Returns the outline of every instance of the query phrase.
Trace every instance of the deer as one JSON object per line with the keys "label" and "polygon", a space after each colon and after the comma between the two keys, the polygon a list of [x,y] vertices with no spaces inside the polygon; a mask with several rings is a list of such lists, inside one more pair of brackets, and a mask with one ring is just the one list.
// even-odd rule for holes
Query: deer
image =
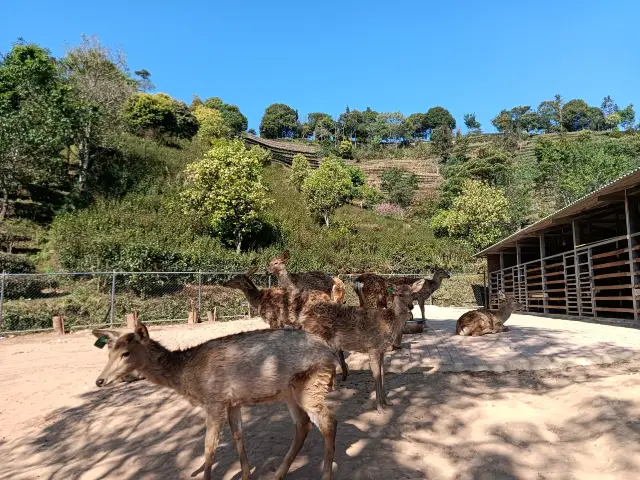
{"label": "deer", "polygon": [[341,305],[331,302],[323,302],[312,304],[300,314],[299,320],[304,330],[319,336],[326,341],[329,346],[339,353],[345,350],[368,354],[376,388],[376,408],[381,413],[388,402],[384,388],[384,355],[402,330],[406,320],[410,318],[413,305],[413,295],[422,289],[425,279],[421,279],[409,285],[399,285],[390,287],[393,295],[392,306],[387,309],[375,309]]}
{"label": "deer", "polygon": [[[388,289],[389,285],[409,285],[416,280],[410,277],[394,277],[386,279],[378,275],[369,273],[358,276],[354,282],[354,289],[359,299],[360,306],[371,308],[387,308],[391,299],[388,293]],[[423,320],[426,320],[425,313],[425,302],[434,292],[440,288],[442,280],[450,278],[450,273],[442,268],[435,268],[432,279],[426,279],[421,290],[414,295],[414,300],[417,300]]]}
{"label": "deer", "polygon": [[465,313],[457,320],[456,329],[456,335],[467,336],[480,336],[488,334],[493,334],[510,331],[508,327],[504,325],[511,315],[513,311],[520,311],[524,309],[523,305],[517,301],[513,295],[507,295],[502,291],[498,291],[498,299],[501,304],[496,312],[492,311],[486,308],[470,311]]}
{"label": "deer", "polygon": [[300,330],[257,330],[214,339],[184,350],[170,350],[150,337],[147,327],[142,323],[137,325],[133,332],[111,339],[115,342],[109,353],[109,361],[96,381],[97,387],[104,387],[135,370],[141,373],[154,384],[172,389],[195,405],[203,408],[206,415],[204,463],[192,476],[204,470],[204,480],[211,480],[213,457],[218,444],[223,422],[227,419],[236,444],[243,480],[250,479],[250,468],[243,440],[241,406],[246,405],[279,402],[285,402],[296,425],[295,437],[289,450],[274,475],[277,480],[284,477],[305,442],[308,432],[316,425],[324,437],[324,459],[322,480],[331,480],[337,425],[336,420],[326,401],[327,394],[333,389],[337,360],[335,353],[319,339]]}
{"label": "deer", "polygon": [[331,294],[331,301],[336,303],[343,304],[346,302],[345,297],[345,286],[343,281],[338,277],[332,277],[333,283]]}
{"label": "deer", "polygon": [[[299,329],[303,327],[299,321],[300,314],[308,310],[315,303],[332,301],[332,297],[321,291],[309,290],[286,289],[275,287],[260,290],[250,278],[258,269],[254,267],[248,270],[246,274],[238,274],[223,283],[223,287],[241,290],[244,294],[252,308],[256,310],[261,318],[268,324],[271,329],[282,328],[290,328]],[[342,371],[342,381],[347,380],[348,370],[343,352],[339,350],[338,354]],[[337,290],[338,286],[334,285],[332,291]]]}
{"label": "deer", "polygon": [[[109,352],[113,348],[115,341],[120,335],[120,333],[114,330],[98,329],[92,330],[92,334],[99,339],[105,338],[107,347]],[[122,382],[129,383],[146,378],[141,374],[134,370],[123,376],[121,379]],[[100,346],[101,349],[104,346]]]}
{"label": "deer", "polygon": [[296,288],[300,290],[316,290],[324,292],[331,296],[333,288],[335,284],[333,277],[323,272],[317,271],[313,271],[294,274],[289,274],[286,268],[286,264],[290,257],[289,251],[285,250],[281,255],[273,258],[267,268],[268,273],[276,275],[280,287],[285,289]]}

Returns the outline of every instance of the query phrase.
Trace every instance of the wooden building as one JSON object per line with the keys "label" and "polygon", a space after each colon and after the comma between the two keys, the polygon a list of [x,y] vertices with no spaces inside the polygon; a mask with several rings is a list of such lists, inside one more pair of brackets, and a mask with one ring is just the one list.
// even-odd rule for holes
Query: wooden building
{"label": "wooden building", "polygon": [[587,317],[600,317],[638,320],[640,291],[640,168],[630,173],[502,240],[476,255],[487,257],[489,298],[490,308],[497,308],[497,290],[502,289],[507,293],[513,293],[529,312],[544,314],[558,314]]}

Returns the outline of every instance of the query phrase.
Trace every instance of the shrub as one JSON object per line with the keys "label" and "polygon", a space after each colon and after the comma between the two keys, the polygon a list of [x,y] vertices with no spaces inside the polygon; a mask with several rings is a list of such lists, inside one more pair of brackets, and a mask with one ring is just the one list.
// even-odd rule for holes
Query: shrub
{"label": "shrub", "polygon": [[306,198],[308,208],[315,217],[319,219],[323,219],[327,227],[330,223],[329,218],[332,212],[340,206],[346,203],[353,193],[353,185],[351,181],[349,172],[341,160],[333,157],[328,157],[323,160],[319,168],[312,173],[304,182],[303,187],[303,192]]}
{"label": "shrub", "polygon": [[297,191],[300,191],[304,182],[311,172],[310,164],[308,160],[304,155],[300,154],[295,154],[292,161],[292,166],[291,179],[293,184]]}
{"label": "shrub", "polygon": [[386,192],[390,203],[403,207],[407,207],[411,204],[418,183],[417,176],[412,173],[405,173],[395,167],[384,172],[381,177],[381,184],[382,190]]}
{"label": "shrub", "polygon": [[338,146],[338,154],[341,158],[346,159],[353,159],[353,147],[352,143],[350,139],[343,139]]}

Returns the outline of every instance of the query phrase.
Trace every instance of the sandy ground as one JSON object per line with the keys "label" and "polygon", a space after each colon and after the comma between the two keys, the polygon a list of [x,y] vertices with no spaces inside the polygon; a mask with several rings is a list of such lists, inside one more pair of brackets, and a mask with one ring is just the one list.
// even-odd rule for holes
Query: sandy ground
{"label": "sandy ground", "polygon": [[[383,415],[372,410],[373,379],[368,372],[356,372],[331,395],[339,423],[336,444],[336,479],[640,479],[640,362],[604,366],[576,367],[551,372],[389,374],[386,383],[393,406]],[[106,361],[107,351],[95,349],[90,332],[79,332],[60,339],[50,334],[0,340],[0,479],[187,479],[202,463],[204,432],[203,413],[170,391],[142,381],[99,390],[93,384]],[[256,478],[264,477],[279,463],[292,441],[294,430],[285,405],[244,407],[245,439]],[[261,321],[244,321],[151,329],[152,336],[172,347],[193,345],[208,338],[265,326]],[[323,437],[314,429],[287,477],[294,479],[319,478]],[[214,478],[240,479],[235,446],[226,427],[215,458]]]}

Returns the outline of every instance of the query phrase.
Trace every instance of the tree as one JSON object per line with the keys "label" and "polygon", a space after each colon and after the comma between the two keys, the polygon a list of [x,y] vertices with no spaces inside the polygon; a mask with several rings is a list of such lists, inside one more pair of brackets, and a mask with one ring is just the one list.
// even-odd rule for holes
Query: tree
{"label": "tree", "polygon": [[547,133],[554,132],[559,132],[563,130],[562,119],[562,110],[564,103],[562,98],[558,93],[553,100],[544,101],[539,104],[537,111],[538,120],[540,129]]}
{"label": "tree", "polygon": [[298,116],[296,111],[290,107],[284,104],[272,104],[266,109],[261,121],[259,129],[261,136],[268,139],[287,138],[293,138],[297,136],[300,126],[298,120]]}
{"label": "tree", "polygon": [[426,114],[427,118],[426,121],[426,125],[428,129],[435,130],[437,127],[444,126],[448,127],[450,131],[454,130],[456,126],[456,121],[448,110],[440,106],[436,106],[429,109]]}
{"label": "tree", "polygon": [[480,133],[481,124],[476,118],[475,113],[468,113],[464,115],[464,122],[466,126],[470,133]]}
{"label": "tree", "polygon": [[14,45],[10,53],[0,58],[0,222],[6,217],[9,194],[31,183],[37,183],[43,186],[50,181],[55,181],[63,178],[64,172],[60,154],[64,147],[70,145],[73,132],[73,117],[75,113],[69,91],[54,60],[48,51],[36,45],[22,42]]}
{"label": "tree", "polygon": [[349,159],[353,158],[353,146],[350,139],[344,138],[340,143],[338,147],[338,153],[341,158],[345,159]]}
{"label": "tree", "polygon": [[385,192],[390,203],[404,207],[410,206],[417,188],[418,180],[416,175],[412,173],[402,171],[397,168],[392,168],[383,172],[381,176],[381,189]]}
{"label": "tree", "polygon": [[221,114],[218,110],[201,105],[195,108],[193,112],[199,123],[199,129],[197,133],[198,138],[206,142],[210,142],[216,139],[227,138],[231,136],[231,130],[224,121]]}
{"label": "tree", "polygon": [[408,116],[405,120],[405,124],[404,129],[406,133],[407,137],[416,139],[420,138],[424,139],[429,128],[427,121],[428,117],[425,113],[415,113]]}
{"label": "tree", "polygon": [[508,110],[502,110],[497,116],[492,119],[492,123],[496,129],[500,132],[508,134],[519,134],[523,131],[529,132],[544,129],[536,112],[532,110],[530,106],[518,106]]}
{"label": "tree", "polygon": [[189,165],[186,170],[187,184],[180,196],[184,213],[188,215],[195,214],[206,222],[217,234],[226,239],[231,238],[236,248],[237,254],[241,252],[243,237],[260,226],[263,213],[270,202],[266,195],[267,187],[262,183],[263,166],[269,154],[257,146],[247,150],[241,140],[218,140],[206,154],[203,159]]}
{"label": "tree", "polygon": [[62,61],[66,76],[72,89],[78,109],[78,123],[77,136],[78,154],[80,161],[80,170],[78,178],[78,184],[80,191],[84,190],[95,152],[100,148],[111,146],[113,138],[121,129],[123,123],[121,114],[123,105],[126,99],[137,90],[138,84],[129,75],[125,54],[119,50],[113,51],[103,46],[97,38],[83,36],[81,44],[68,49]]}
{"label": "tree", "polygon": [[441,125],[434,130],[431,136],[431,144],[434,152],[445,161],[452,151],[453,145],[453,139],[451,131],[447,125]]}
{"label": "tree", "polygon": [[322,160],[319,168],[312,172],[304,182],[302,190],[306,199],[307,205],[310,211],[316,218],[324,220],[325,225],[329,228],[330,222],[330,216],[334,210],[348,201],[353,193],[353,185],[351,181],[349,173],[342,160],[335,157],[328,157]]}
{"label": "tree", "polygon": [[[228,104],[218,97],[211,97],[202,102],[205,107],[214,109],[220,112],[222,118],[230,133],[228,134],[232,137],[237,137],[247,130],[248,124],[248,120],[241,112],[237,105]],[[200,98],[195,97],[192,104]]]}
{"label": "tree", "polygon": [[595,107],[590,107],[583,99],[574,99],[567,102],[562,108],[563,126],[567,131],[573,132],[587,129],[594,130],[598,130],[604,126],[604,117],[602,111]]}
{"label": "tree", "polygon": [[335,133],[335,123],[329,114],[320,112],[308,113],[308,120],[303,126],[303,137],[314,136],[316,140],[322,141]]}
{"label": "tree", "polygon": [[301,191],[304,182],[311,172],[311,168],[310,164],[308,160],[304,155],[300,154],[296,154],[293,158],[292,163],[292,169],[291,180],[293,184],[297,191]]}
{"label": "tree", "polygon": [[502,189],[490,186],[482,181],[468,179],[464,182],[461,195],[454,199],[451,209],[439,211],[432,219],[432,226],[437,233],[451,236],[470,243],[475,249],[480,249],[492,244],[507,234],[510,225],[509,210],[509,203]]}
{"label": "tree", "polygon": [[129,130],[138,135],[150,133],[157,138],[167,135],[189,139],[193,137],[198,131],[198,121],[184,103],[173,99],[167,95],[162,93],[155,94],[139,93],[129,97],[125,103],[123,109],[124,120]]}
{"label": "tree", "polygon": [[351,165],[345,165],[348,173],[354,190],[352,196],[355,197],[358,193],[359,189],[366,184],[366,177],[362,169]]}
{"label": "tree", "polygon": [[620,120],[618,125],[624,130],[626,130],[633,126],[635,119],[635,113],[633,108],[633,104],[629,104],[626,108],[618,111],[617,113],[619,114]]}

